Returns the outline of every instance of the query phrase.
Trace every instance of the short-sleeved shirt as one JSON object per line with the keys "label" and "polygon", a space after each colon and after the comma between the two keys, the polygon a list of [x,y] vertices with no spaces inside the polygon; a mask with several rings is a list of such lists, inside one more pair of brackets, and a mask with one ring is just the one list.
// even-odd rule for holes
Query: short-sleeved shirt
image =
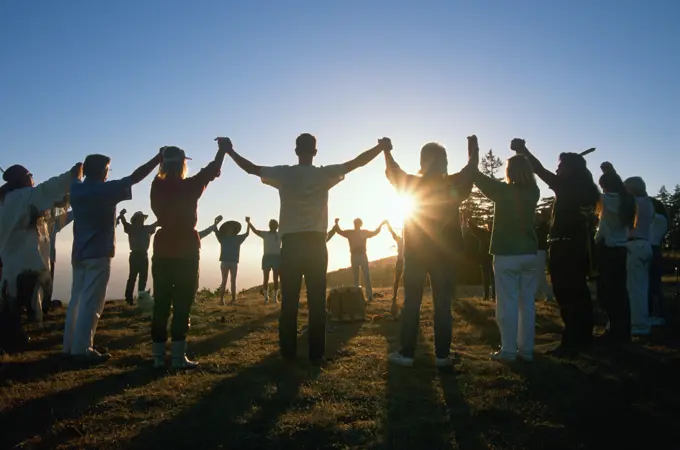
{"label": "short-sleeved shirt", "polygon": [[220,259],[221,262],[227,262],[238,263],[240,259],[240,247],[248,236],[248,232],[244,234],[218,237],[221,246]]}
{"label": "short-sleeved shirt", "polygon": [[372,232],[367,230],[358,230],[355,229],[343,231],[345,235],[348,240],[349,245],[351,254],[366,254],[366,249],[367,239],[376,235]]}
{"label": "short-sleeved shirt", "polygon": [[76,180],[72,182],[70,198],[74,221],[74,234],[72,252],[72,259],[76,261],[99,258],[112,258],[115,254],[115,232],[116,208],[118,203],[132,198],[131,192],[132,180],[129,176],[119,180],[105,181],[105,182],[86,179],[82,181]]}
{"label": "short-sleeved shirt", "polygon": [[266,231],[260,232],[260,236],[263,240],[264,251],[264,255],[280,255],[281,246],[281,242],[280,237],[278,232]]}
{"label": "short-sleeved shirt", "polygon": [[261,178],[262,182],[278,189],[280,198],[280,226],[279,231],[281,235],[304,232],[317,232],[326,234],[328,225],[328,191],[342,180],[347,172],[345,165],[333,165],[322,167],[310,165],[296,165],[292,166],[261,167]]}
{"label": "short-sleeved shirt", "polygon": [[198,201],[208,184],[220,175],[220,165],[213,161],[194,176],[183,179],[167,179],[155,178],[152,183],[150,195],[151,207],[157,219],[157,223],[160,228],[156,234],[153,247],[154,255],[164,258],[198,258],[200,251],[200,240],[199,235],[195,228],[198,220],[197,211]]}
{"label": "short-sleeved shirt", "polygon": [[128,234],[130,250],[136,252],[148,252],[151,240],[151,236],[156,232],[156,226],[152,225],[135,225],[128,223],[123,223],[123,227],[126,234]]}

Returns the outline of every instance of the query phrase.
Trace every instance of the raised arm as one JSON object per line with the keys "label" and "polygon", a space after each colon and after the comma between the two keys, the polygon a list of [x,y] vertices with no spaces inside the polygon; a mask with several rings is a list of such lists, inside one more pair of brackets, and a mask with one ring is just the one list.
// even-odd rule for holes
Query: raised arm
{"label": "raised arm", "polygon": [[526,146],[525,140],[516,138],[511,141],[511,149],[515,151],[519,154],[524,155],[529,161],[535,174],[551,188],[554,188],[559,182],[558,176],[554,173],[546,169],[534,155],[530,152]]}
{"label": "raised arm", "polygon": [[206,237],[217,230],[215,225],[211,225],[211,226],[201,231],[199,231],[199,238],[202,239]]}
{"label": "raised arm", "polygon": [[248,228],[251,231],[256,235],[262,238],[263,236],[262,232],[254,227],[251,222],[247,222]]}
{"label": "raised arm", "polygon": [[140,182],[145,178],[161,163],[162,159],[162,148],[153,158],[141,166],[136,169],[130,176],[132,184],[136,184]]}
{"label": "raised arm", "polygon": [[228,138],[216,138],[216,140],[225,139],[229,141],[225,148],[226,152],[240,168],[246,172],[246,173],[260,177],[261,175],[261,166],[256,165],[250,161],[246,159],[240,155],[235,151],[231,142]]}
{"label": "raised arm", "polygon": [[126,211],[124,208],[120,213],[118,219],[119,222],[122,223],[124,232],[129,234],[130,232],[130,225],[125,216]]}
{"label": "raised arm", "polygon": [[480,192],[492,201],[497,201],[502,194],[509,188],[509,185],[503,182],[487,176],[476,170],[473,175],[474,184],[479,188]]}
{"label": "raised arm", "polygon": [[343,164],[347,173],[351,172],[366,165],[378,156],[384,150],[388,151],[392,149],[392,145],[389,138],[381,138],[376,146],[362,153],[354,159]]}
{"label": "raised arm", "polygon": [[66,213],[64,213],[55,217],[55,231],[58,232],[60,231],[69,224],[73,221],[73,214],[72,210],[71,210]]}
{"label": "raised arm", "polygon": [[348,233],[346,230],[342,230],[339,225],[339,219],[336,218],[334,227],[335,233],[341,236],[346,238],[348,237]]}
{"label": "raised arm", "polygon": [[62,200],[65,194],[69,192],[71,183],[73,180],[82,178],[82,163],[77,163],[67,172],[55,177],[51,178],[44,182],[39,184],[32,188],[29,203],[39,211],[44,211],[52,208],[55,203]]}
{"label": "raised arm", "polygon": [[337,231],[335,226],[327,233],[327,237],[326,242],[329,242],[336,233]]}
{"label": "raised arm", "polygon": [[386,222],[386,224],[390,233],[395,241],[399,241],[399,237],[396,233],[391,226],[392,225],[388,222]]}
{"label": "raised arm", "polygon": [[382,228],[387,222],[388,221],[384,221],[380,223],[380,224],[376,229],[367,233],[367,237],[370,238],[377,236],[381,231]]}

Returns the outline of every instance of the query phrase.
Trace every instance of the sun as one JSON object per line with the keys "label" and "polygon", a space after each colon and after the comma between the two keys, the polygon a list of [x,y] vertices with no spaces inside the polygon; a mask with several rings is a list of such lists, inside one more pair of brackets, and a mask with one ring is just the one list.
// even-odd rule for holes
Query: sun
{"label": "sun", "polygon": [[403,226],[405,220],[411,216],[414,210],[414,206],[415,206],[413,198],[409,195],[398,195],[392,203],[392,210],[389,219],[393,226],[400,228]]}

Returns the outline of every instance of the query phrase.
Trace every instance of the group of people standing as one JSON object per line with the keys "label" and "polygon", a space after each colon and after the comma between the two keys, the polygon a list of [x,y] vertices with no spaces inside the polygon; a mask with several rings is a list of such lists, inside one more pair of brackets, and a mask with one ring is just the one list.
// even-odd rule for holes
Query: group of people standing
{"label": "group of people standing", "polygon": [[[355,285],[362,272],[368,301],[373,298],[365,243],[387,225],[398,247],[392,309],[396,311],[397,288],[403,271],[404,296],[400,350],[388,356],[389,362],[410,367],[414,362],[424,284],[429,276],[434,306],[435,358],[436,367],[450,367],[454,275],[463,239],[459,207],[475,186],[494,203],[494,221],[487,231],[489,258],[484,261],[485,276],[496,289],[484,294],[496,297],[496,316],[501,334],[501,349],[490,356],[498,361],[532,360],[534,355],[535,301],[539,280],[544,279],[545,250],[549,250],[548,264],[554,292],[565,325],[561,343],[554,354],[571,357],[593,343],[593,309],[587,280],[598,274],[598,299],[609,320],[604,339],[613,344],[629,343],[631,334],[649,334],[650,294],[659,300],[660,291],[648,273],[658,274],[659,245],[665,233],[661,210],[647,195],[644,181],[636,176],[623,181],[610,164],[603,164],[599,192],[582,154],[562,153],[556,173],[546,170],[521,139],[514,139],[509,146],[517,154],[508,159],[504,182],[480,173],[478,137],[468,136],[468,164],[457,173],[449,175],[447,150],[438,143],[428,143],[421,149],[419,174],[406,174],[394,159],[390,138],[379,139],[377,145],[344,164],[315,166],[316,137],[304,133],[295,140],[298,164],[268,167],[256,165],[237,153],[228,138],[216,138],[218,149],[213,161],[193,176],[187,176],[187,157],[183,149],[169,145],[127,177],[109,181],[110,157],[94,154],[64,173],[36,186],[28,169],[13,165],[2,175],[6,183],[0,188],[0,258],[4,263],[2,275],[2,345],[8,348],[25,339],[21,326],[21,308],[34,311],[51,288],[50,246],[56,231],[54,209],[68,210],[65,199],[71,204],[71,217],[58,216],[60,221],[74,220],[72,257],[73,279],[64,332],[63,353],[100,362],[111,356],[94,348],[94,336],[103,308],[115,247],[115,226],[120,221],[130,240],[130,275],[124,297],[132,304],[135,282],[139,276],[138,299],[151,299],[146,287],[151,237],[155,233],[151,263],[154,296],[151,335],[154,367],[166,367],[167,342],[170,337],[172,368],[192,368],[199,364],[186,356],[190,312],[198,287],[201,240],[213,233],[219,242],[222,279],[219,298],[223,305],[227,282],[231,278],[231,304],[236,301],[236,279],[241,245],[251,232],[263,239],[263,295],[268,303],[270,272],[274,281],[273,301],[281,297],[279,332],[281,356],[290,361],[297,357],[298,307],[303,276],[306,284],[309,313],[309,358],[318,364],[325,361],[327,242],[337,233],[349,241]],[[332,229],[328,230],[328,192],[349,173],[369,163],[382,153],[385,159],[387,179],[398,192],[414,198],[414,210],[406,219],[401,237],[384,221],[376,230],[364,230],[358,218],[352,230],[342,230],[337,219]],[[280,192],[280,218],[270,221],[268,231],[259,231],[246,217],[247,231],[241,234],[241,223],[216,218],[208,229],[196,231],[198,201],[209,184],[217,178],[227,155],[242,169]],[[124,210],[117,216],[116,205],[132,197],[132,188],[158,167],[158,173],[151,184],[150,203],[157,222],[145,226],[146,215],[138,211],[127,223]],[[535,222],[539,193],[535,174],[556,193],[550,222]],[[657,312],[661,301],[654,300],[650,309]],[[600,217],[596,233],[592,217]]]}

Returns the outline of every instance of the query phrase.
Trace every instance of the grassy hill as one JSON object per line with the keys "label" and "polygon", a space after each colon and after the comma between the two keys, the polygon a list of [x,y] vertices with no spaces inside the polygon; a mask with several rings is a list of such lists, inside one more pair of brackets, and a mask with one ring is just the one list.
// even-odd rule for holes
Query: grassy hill
{"label": "grassy hill", "polygon": [[[411,369],[387,365],[386,354],[398,348],[400,324],[381,315],[389,306],[389,298],[379,298],[368,305],[369,322],[329,324],[327,338],[328,365],[321,369],[306,363],[307,335],[299,335],[299,364],[287,365],[278,358],[278,305],[264,306],[258,294],[241,296],[237,307],[220,307],[212,296],[200,300],[192,317],[189,352],[202,363],[194,373],[152,369],[150,361],[149,317],[118,302],[107,303],[95,340],[114,355],[106,364],[88,366],[59,355],[64,311],[58,311],[42,328],[33,330],[30,350],[0,363],[0,449],[258,449],[519,449],[666,448],[680,438],[680,389],[680,338],[675,327],[659,328],[648,338],[638,338],[632,347],[616,353],[602,346],[570,362],[541,355],[559,339],[560,321],[554,305],[542,302],[537,305],[537,358],[533,364],[503,364],[490,361],[488,355],[499,343],[493,303],[465,297],[453,303],[454,324],[452,348],[456,357],[455,372],[438,372],[433,365],[432,305],[429,297],[424,298],[416,363]],[[301,329],[307,322],[306,302],[302,302],[299,323]]]}

